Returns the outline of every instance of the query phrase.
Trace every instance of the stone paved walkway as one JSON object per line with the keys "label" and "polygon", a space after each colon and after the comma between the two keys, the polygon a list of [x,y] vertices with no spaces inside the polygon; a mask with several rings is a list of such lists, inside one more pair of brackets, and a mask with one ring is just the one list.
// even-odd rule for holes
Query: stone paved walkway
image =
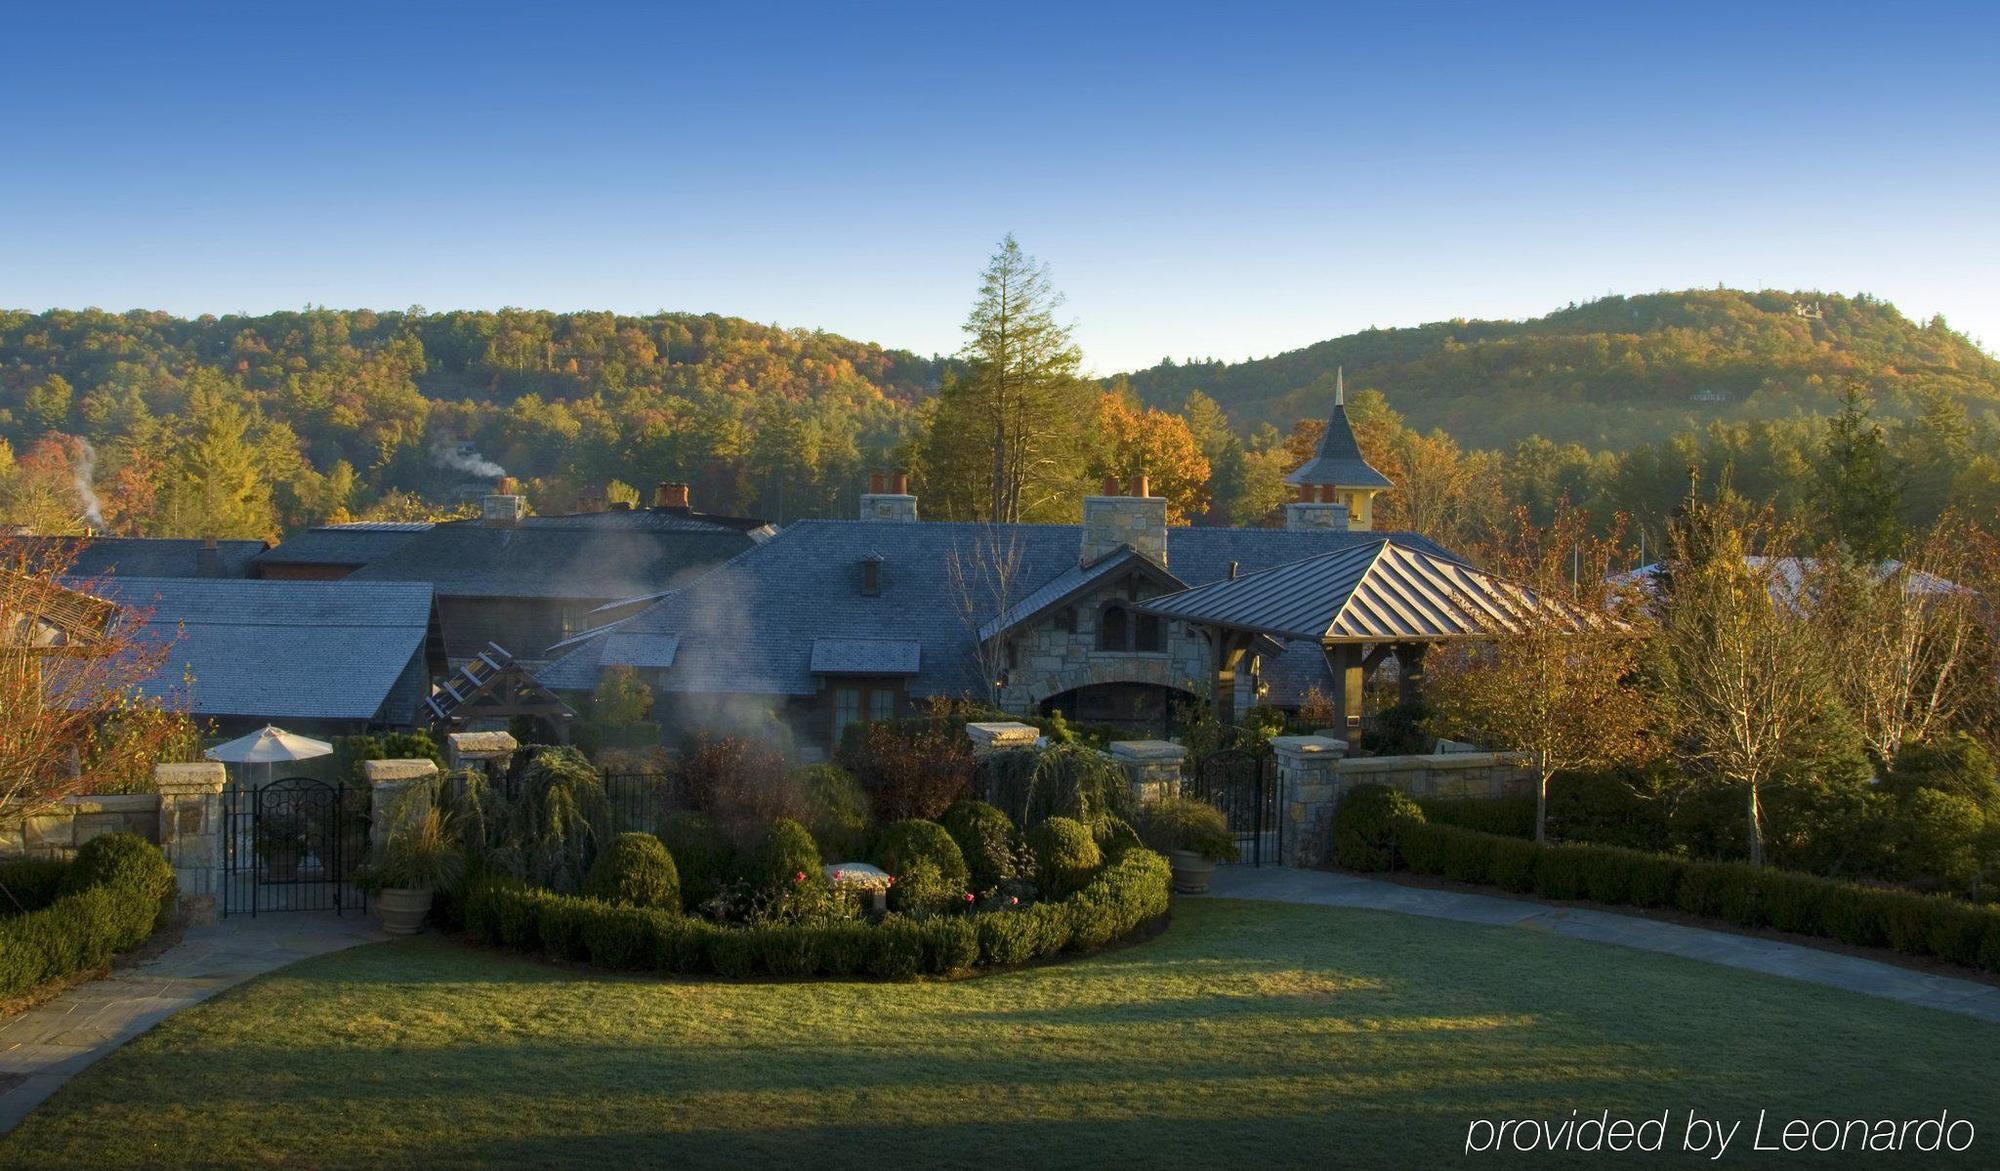
{"label": "stone paved walkway", "polygon": [[235,916],[215,925],[188,929],[180,942],[154,958],[114,972],[110,978],[72,987],[51,1001],[0,1022],[0,1134],[6,1134],[71,1076],[173,1013],[259,975],[307,958],[384,938],[368,914],[292,913],[247,918]]}
{"label": "stone paved walkway", "polygon": [[1688,926],[1610,912],[1471,893],[1406,886],[1343,873],[1275,867],[1224,866],[1217,869],[1209,896],[1370,909],[1548,932],[1560,936],[1651,951],[1834,987],[1849,991],[1962,1014],[2000,1024],[2000,987],[1932,974],[1854,956],[1778,941]]}

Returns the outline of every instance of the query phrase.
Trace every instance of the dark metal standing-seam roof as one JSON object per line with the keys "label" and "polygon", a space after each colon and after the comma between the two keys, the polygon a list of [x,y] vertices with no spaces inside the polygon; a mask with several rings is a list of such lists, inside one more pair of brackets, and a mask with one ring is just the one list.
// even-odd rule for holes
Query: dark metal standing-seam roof
{"label": "dark metal standing-seam roof", "polygon": [[142,637],[173,643],[167,661],[140,689],[152,696],[178,695],[188,674],[193,678],[191,709],[195,715],[338,719],[408,723],[422,694],[403,695],[410,678],[429,683],[422,659],[433,613],[433,592],[424,584],[127,578],[106,583],[100,593],[130,608],[149,612]]}
{"label": "dark metal standing-seam roof", "polygon": [[1489,636],[1518,628],[1517,616],[1538,604],[1528,590],[1456,562],[1383,538],[1361,547],[1339,551],[1155,599],[1140,608],[1167,617],[1271,634],[1281,638],[1320,641],[1416,641]]}
{"label": "dark metal standing-seam roof", "polygon": [[[961,566],[992,562],[979,551],[1000,545],[1015,568],[1008,594],[1025,600],[1078,570],[1082,526],[809,520],[796,522],[633,616],[571,642],[571,650],[537,674],[552,689],[581,691],[595,688],[601,668],[619,663],[608,644],[612,634],[677,634],[676,660],[655,685],[666,692],[811,696],[820,688],[811,668],[811,646],[819,639],[902,639],[920,644],[920,662],[909,684],[911,695],[979,695],[984,691],[977,633],[996,617],[991,575],[980,575],[968,592],[958,588],[951,567],[955,554]],[[1377,544],[1386,534],[1342,531],[1177,527],[1168,529],[1168,570],[1184,582],[1213,582],[1225,578],[1233,561],[1247,574],[1333,551]],[[862,593],[862,561],[874,554],[882,557],[879,595]],[[1417,534],[1394,534],[1399,542],[1448,561],[1446,552]],[[1323,663],[1286,676],[1318,679]],[[1301,652],[1320,660],[1316,645]]]}

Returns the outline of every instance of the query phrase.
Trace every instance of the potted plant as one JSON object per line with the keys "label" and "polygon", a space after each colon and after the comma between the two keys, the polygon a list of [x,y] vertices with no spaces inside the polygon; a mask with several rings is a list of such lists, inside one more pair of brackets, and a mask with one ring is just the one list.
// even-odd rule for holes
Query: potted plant
{"label": "potted plant", "polygon": [[1172,868],[1174,889],[1181,893],[1198,894],[1207,892],[1216,864],[1237,860],[1236,842],[1221,811],[1204,801],[1182,797],[1162,797],[1148,803],[1141,811],[1142,837],[1150,847],[1168,855]]}
{"label": "potted plant", "polygon": [[275,810],[257,815],[254,848],[263,872],[262,880],[266,882],[290,882],[295,880],[307,846],[306,819],[298,812]]}
{"label": "potted plant", "polygon": [[430,807],[420,815],[401,819],[363,876],[363,882],[374,893],[384,932],[398,936],[420,931],[437,890],[455,891],[464,878],[465,858],[444,814]]}

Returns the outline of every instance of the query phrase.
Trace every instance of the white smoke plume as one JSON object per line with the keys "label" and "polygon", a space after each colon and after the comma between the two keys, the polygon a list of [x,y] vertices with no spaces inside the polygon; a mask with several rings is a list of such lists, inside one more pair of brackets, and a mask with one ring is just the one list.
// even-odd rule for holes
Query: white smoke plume
{"label": "white smoke plume", "polygon": [[88,523],[95,528],[106,528],[106,522],[101,511],[101,502],[94,490],[94,475],[96,456],[93,446],[85,439],[77,438],[77,453],[72,469],[74,487]]}
{"label": "white smoke plume", "polygon": [[476,477],[496,479],[506,475],[505,469],[500,465],[483,457],[469,444],[462,445],[446,440],[436,445],[433,450],[433,456],[438,465],[460,471]]}

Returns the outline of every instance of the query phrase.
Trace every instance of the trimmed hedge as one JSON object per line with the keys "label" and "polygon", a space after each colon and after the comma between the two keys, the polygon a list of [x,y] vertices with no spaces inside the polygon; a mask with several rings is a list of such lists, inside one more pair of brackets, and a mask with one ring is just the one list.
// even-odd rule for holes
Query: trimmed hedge
{"label": "trimmed hedge", "polygon": [[64,878],[71,868],[70,863],[62,861],[18,861],[0,866],[0,906],[0,919],[42,909],[55,901]]}
{"label": "trimmed hedge", "polygon": [[1520,838],[1534,838],[1536,811],[1535,798],[1529,797],[1502,797],[1420,798],[1416,800],[1427,821]]}
{"label": "trimmed hedge", "polygon": [[1846,883],[1799,872],[1739,863],[1686,860],[1617,847],[1571,844],[1548,846],[1436,823],[1404,823],[1396,840],[1406,866],[1415,872],[1551,898],[1677,910],[1747,928],[1767,928],[1940,959],[1965,966],[2000,971],[2000,906],[1975,904],[1951,898]]}
{"label": "trimmed hedge", "polygon": [[1332,823],[1333,853],[1335,862],[1343,868],[1361,871],[1378,871],[1392,869],[1398,861],[1397,838],[1400,828],[1407,823],[1423,823],[1425,814],[1415,801],[1400,791],[1381,784],[1363,783],[1349,789],[1336,808]]}
{"label": "trimmed hedge", "polygon": [[678,911],[681,905],[680,881],[674,860],[659,839],[650,834],[632,832],[619,834],[599,856],[585,879],[584,893],[600,901]]}
{"label": "trimmed hedge", "polygon": [[1104,856],[1089,827],[1075,820],[1059,816],[1047,818],[1028,832],[1028,842],[1036,861],[1040,887],[1045,898],[1063,898],[1083,888],[1103,863]]}
{"label": "trimmed hedge", "polygon": [[[107,964],[113,955],[147,940],[174,900],[175,884],[171,868],[157,847],[130,833],[105,834],[85,844],[75,861],[63,865],[54,885],[60,896],[42,908],[0,919],[0,1000],[18,997],[45,983]],[[24,871],[10,866],[8,876],[32,875],[29,881],[47,881],[47,870]]]}
{"label": "trimmed hedge", "polygon": [[1022,963],[1062,953],[1103,947],[1161,916],[1168,908],[1171,872],[1165,858],[1146,850],[1130,850],[1069,899],[1018,909],[916,919],[892,916],[877,923],[850,921],[824,925],[731,927],[651,909],[619,906],[532,888],[509,879],[490,879],[467,893],[465,920],[469,932],[484,943],[617,970],[716,975],[729,977],[872,976],[893,979],[961,973],[980,966]]}

